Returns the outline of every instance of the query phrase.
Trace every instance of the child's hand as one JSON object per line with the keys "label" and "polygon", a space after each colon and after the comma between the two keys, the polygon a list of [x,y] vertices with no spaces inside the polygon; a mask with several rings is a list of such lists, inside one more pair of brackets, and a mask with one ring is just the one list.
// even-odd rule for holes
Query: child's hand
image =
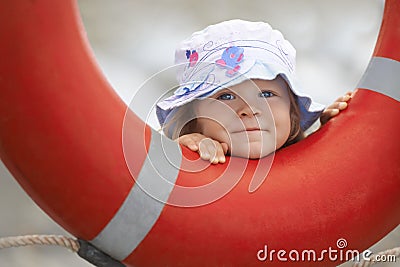
{"label": "child's hand", "polygon": [[192,134],[183,135],[177,139],[178,143],[187,147],[191,150],[199,153],[200,157],[204,160],[210,161],[212,164],[225,163],[225,155],[228,150],[228,145],[225,143],[221,143],[217,141],[198,133],[190,133]]}
{"label": "child's hand", "polygon": [[352,98],[353,94],[352,92],[347,92],[344,96],[340,97],[332,104],[325,109],[322,113],[320,119],[321,125],[323,125],[329,121],[332,118],[337,115],[343,110],[347,108],[348,104],[347,102]]}

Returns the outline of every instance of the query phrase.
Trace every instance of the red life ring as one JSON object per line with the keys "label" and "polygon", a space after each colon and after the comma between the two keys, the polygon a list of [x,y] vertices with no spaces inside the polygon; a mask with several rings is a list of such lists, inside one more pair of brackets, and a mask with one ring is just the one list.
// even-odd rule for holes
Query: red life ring
{"label": "red life ring", "polygon": [[[400,223],[400,146],[395,140],[400,133],[400,114],[399,93],[390,89],[400,86],[400,31],[400,3],[396,0],[387,0],[381,32],[370,64],[348,109],[336,119],[308,138],[277,153],[267,178],[257,190],[250,193],[252,177],[258,167],[270,161],[268,157],[260,160],[228,159],[228,164],[207,167],[198,174],[178,170],[169,161],[184,167],[197,155],[162,138],[134,114],[126,111],[126,107],[106,81],[96,64],[86,39],[75,1],[21,1],[0,3],[0,15],[3,19],[0,30],[3,41],[0,45],[0,155],[4,163],[23,188],[44,211],[74,236],[87,240],[113,257],[130,266],[232,266],[280,265],[286,257],[288,263],[296,261],[296,253],[289,255],[291,251],[303,252],[316,251],[315,260],[295,262],[297,266],[321,265],[332,266],[345,259],[336,254],[338,261],[334,262],[322,251],[332,248],[343,254],[350,249],[362,251],[380,239]],[[198,185],[215,181],[205,192]],[[132,149],[123,151],[121,132],[124,124],[124,137],[124,146]],[[158,151],[164,144],[168,159]],[[227,189],[231,192],[216,201]],[[168,179],[167,183],[158,176]]]}

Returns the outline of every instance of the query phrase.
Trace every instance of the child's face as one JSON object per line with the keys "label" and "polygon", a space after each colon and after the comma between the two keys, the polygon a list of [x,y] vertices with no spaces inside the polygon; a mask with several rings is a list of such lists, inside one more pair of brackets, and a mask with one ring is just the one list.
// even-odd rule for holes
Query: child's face
{"label": "child's face", "polygon": [[197,120],[197,126],[200,133],[213,139],[228,144],[230,155],[235,156],[249,158],[260,158],[268,155],[283,146],[289,136],[291,124],[290,113],[290,101],[287,83],[279,76],[273,80],[248,80],[239,84],[223,90],[208,98],[195,103],[195,109]]}

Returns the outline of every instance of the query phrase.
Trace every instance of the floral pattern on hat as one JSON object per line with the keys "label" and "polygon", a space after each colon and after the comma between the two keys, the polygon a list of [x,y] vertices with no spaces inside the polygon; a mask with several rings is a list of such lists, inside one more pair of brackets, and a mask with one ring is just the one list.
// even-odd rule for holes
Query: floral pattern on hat
{"label": "floral pattern on hat", "polygon": [[197,52],[195,51],[197,50],[186,50],[186,56],[188,60],[189,58],[189,67],[194,67],[198,60],[199,56]]}
{"label": "floral pattern on hat", "polygon": [[244,54],[243,55],[244,50],[243,48],[235,46],[231,46],[231,47],[226,48],[222,54],[221,59],[216,60],[216,64],[220,67],[229,69],[226,72],[226,76],[231,77],[235,75],[240,69],[240,65],[238,65],[242,62]]}

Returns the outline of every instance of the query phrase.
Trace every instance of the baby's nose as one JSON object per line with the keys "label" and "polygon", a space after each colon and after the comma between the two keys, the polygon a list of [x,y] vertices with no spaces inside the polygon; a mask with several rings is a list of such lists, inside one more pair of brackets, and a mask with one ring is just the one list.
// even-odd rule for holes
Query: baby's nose
{"label": "baby's nose", "polygon": [[241,117],[249,117],[256,116],[261,114],[261,109],[259,108],[255,105],[244,104],[240,109],[238,113]]}

